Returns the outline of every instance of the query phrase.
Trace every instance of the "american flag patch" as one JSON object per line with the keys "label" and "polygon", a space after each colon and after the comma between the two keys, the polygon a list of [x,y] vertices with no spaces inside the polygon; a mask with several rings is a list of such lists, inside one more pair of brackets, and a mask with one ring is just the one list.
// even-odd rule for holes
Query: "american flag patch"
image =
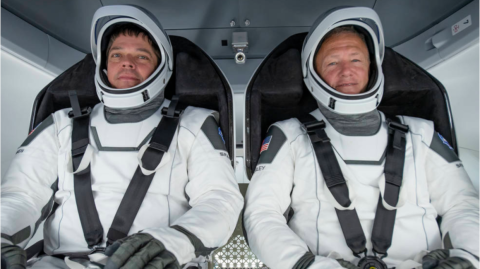
{"label": "american flag patch", "polygon": [[264,151],[266,151],[268,149],[270,142],[272,138],[272,136],[267,136],[269,137],[266,137],[263,141],[260,152],[260,154]]}

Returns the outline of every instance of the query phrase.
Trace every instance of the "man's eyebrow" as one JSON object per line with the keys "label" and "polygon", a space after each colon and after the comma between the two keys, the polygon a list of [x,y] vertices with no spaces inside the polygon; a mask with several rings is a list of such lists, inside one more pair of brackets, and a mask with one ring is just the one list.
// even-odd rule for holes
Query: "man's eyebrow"
{"label": "man's eyebrow", "polygon": [[[138,51],[144,52],[148,54],[149,54],[150,57],[152,57],[152,53],[148,50],[144,48],[139,48],[135,50]],[[111,48],[110,47],[110,51],[118,50],[122,50],[123,48],[124,47],[116,46]]]}
{"label": "man's eyebrow", "polygon": [[124,48],[120,47],[116,46],[117,47],[112,47],[111,46],[110,51],[115,50],[120,50]]}
{"label": "man's eyebrow", "polygon": [[150,57],[152,57],[152,55],[150,51],[146,49],[142,48],[138,48],[137,51],[145,52],[145,53],[149,54]]}

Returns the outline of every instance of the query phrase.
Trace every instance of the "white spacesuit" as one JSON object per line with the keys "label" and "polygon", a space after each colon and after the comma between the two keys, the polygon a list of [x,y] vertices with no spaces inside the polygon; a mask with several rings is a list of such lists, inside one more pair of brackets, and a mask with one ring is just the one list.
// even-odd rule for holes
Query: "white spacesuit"
{"label": "white spacesuit", "polygon": [[[307,120],[294,118],[272,124],[269,128],[260,150],[261,154],[247,192],[244,224],[249,245],[256,256],[271,268],[342,268],[346,263],[353,268],[381,268],[381,264],[398,268],[421,268],[423,256],[429,251],[445,248],[452,248],[447,256],[463,258],[463,262],[478,267],[479,239],[479,205],[478,195],[460,161],[444,138],[434,131],[434,122],[402,115],[392,122],[376,109],[383,95],[383,76],[381,67],[384,51],[382,27],[377,14],[369,8],[345,8],[331,12],[319,18],[305,40],[302,53],[302,65],[305,84],[319,104],[319,109],[312,112]],[[315,55],[325,35],[333,29],[344,25],[352,25],[367,37],[365,42],[370,54],[370,79],[366,91],[356,94],[345,94],[331,87],[318,73],[315,64]],[[395,166],[400,167],[400,183],[384,172],[388,161]],[[386,214],[393,212],[393,233],[388,236],[381,235],[389,228]],[[379,245],[385,243],[386,248],[375,247],[372,241],[375,233],[380,235]],[[404,152],[404,157],[394,160],[390,151]],[[391,203],[392,186],[398,190],[396,199]],[[333,172],[337,163],[341,173]],[[440,227],[435,219],[442,216]],[[378,206],[385,212],[380,217]],[[394,164],[403,158],[404,164]],[[346,195],[338,194],[346,189]],[[316,144],[325,144],[322,149]],[[343,64],[337,61],[333,65]]]}
{"label": "white spacesuit", "polygon": [[[180,116],[169,147],[164,150],[160,163],[154,169],[142,167],[142,157],[154,144],[151,140],[160,121],[170,116],[168,109],[170,101],[163,98],[163,91],[173,71],[173,55],[170,41],[157,21],[138,8],[130,6],[107,6],[99,9],[95,14],[92,25],[92,52],[97,64],[95,82],[101,103],[91,110],[88,136],[90,141],[83,155],[82,163],[74,169],[72,165],[72,121],[71,108],[57,111],[39,125],[20,147],[6,175],[2,180],[1,205],[2,247],[14,244],[24,248],[32,237],[40,221],[48,216],[54,204],[55,209],[45,222],[44,239],[44,250],[47,255],[77,256],[90,254],[107,246],[107,230],[111,226],[121,202],[127,204],[132,201],[122,201],[136,170],[145,176],[153,175],[153,179],[127,234],[131,235],[140,232],[149,234],[162,243],[166,250],[174,254],[180,266],[201,255],[205,255],[226,242],[233,232],[243,203],[218,123],[217,112],[201,108],[187,107]],[[105,65],[105,50],[109,32],[116,24],[133,23],[146,30],[159,47],[161,56],[158,66],[148,79],[131,88],[117,89],[110,86],[104,73]],[[79,215],[80,208],[78,201],[85,198],[76,195],[76,175],[85,169],[86,164],[90,170],[92,192],[100,223],[105,231],[95,243],[86,242],[88,235],[84,233],[83,221]],[[64,263],[60,259],[44,256],[33,267],[43,263],[45,268]],[[160,136],[165,130],[159,130]]]}

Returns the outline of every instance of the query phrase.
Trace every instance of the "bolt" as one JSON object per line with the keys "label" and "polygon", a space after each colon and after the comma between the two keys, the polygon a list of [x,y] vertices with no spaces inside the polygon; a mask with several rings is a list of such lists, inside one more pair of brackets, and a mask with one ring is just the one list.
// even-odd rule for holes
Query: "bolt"
{"label": "bolt", "polygon": [[245,26],[249,26],[250,25],[250,21],[248,20],[249,19],[245,20]]}
{"label": "bolt", "polygon": [[233,19],[230,23],[230,26],[233,27],[234,27],[236,23],[235,22]]}

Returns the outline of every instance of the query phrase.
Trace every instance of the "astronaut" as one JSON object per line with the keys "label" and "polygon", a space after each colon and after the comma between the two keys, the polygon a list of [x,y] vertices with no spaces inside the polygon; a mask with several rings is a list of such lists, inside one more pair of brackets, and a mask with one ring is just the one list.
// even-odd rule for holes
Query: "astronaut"
{"label": "astronaut", "polygon": [[178,99],[164,99],[164,89],[173,72],[173,53],[169,38],[155,18],[139,8],[131,6],[106,6],[97,10],[92,21],[91,46],[96,64],[95,83],[100,102],[92,110],[80,109],[75,94],[71,93],[72,108],[57,111],[39,125],[20,147],[2,183],[1,198],[2,268],[26,268],[24,249],[41,221],[47,218],[44,227],[44,254],[30,264],[31,268],[78,268],[106,264],[104,268],[179,268],[192,262],[202,261],[213,250],[227,242],[235,227],[243,202],[217,121],[218,113],[204,108],[188,107],[183,110],[176,106]]}
{"label": "astronaut", "polygon": [[[402,116],[389,119],[377,109],[383,94],[384,79],[381,66],[385,50],[382,26],[378,16],[372,9],[361,7],[350,7],[330,11],[316,21],[304,42],[302,54],[302,67],[305,84],[318,103],[318,108],[303,119],[294,118],[274,123],[269,128],[261,148],[261,153],[245,199],[244,225],[249,245],[256,256],[271,268],[436,268],[478,268],[479,238],[479,205],[478,195],[460,161],[444,138],[434,130],[434,123],[424,119]],[[436,220],[438,215],[442,217],[440,227]]]}

